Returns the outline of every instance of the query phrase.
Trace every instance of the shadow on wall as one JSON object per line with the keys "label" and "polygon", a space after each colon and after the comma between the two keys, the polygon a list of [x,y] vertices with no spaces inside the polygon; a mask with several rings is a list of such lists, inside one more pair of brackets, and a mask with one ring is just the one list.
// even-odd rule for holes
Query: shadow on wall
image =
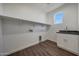
{"label": "shadow on wall", "polygon": [[48,36],[49,34],[48,39],[53,41],[56,42],[57,34],[56,32],[60,30],[64,29],[64,25],[62,24],[56,24],[54,25],[49,28],[48,34]]}

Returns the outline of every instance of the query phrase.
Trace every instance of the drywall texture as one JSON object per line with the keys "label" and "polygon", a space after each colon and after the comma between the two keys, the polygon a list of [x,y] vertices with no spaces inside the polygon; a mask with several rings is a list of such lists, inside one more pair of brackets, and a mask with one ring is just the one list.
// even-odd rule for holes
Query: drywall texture
{"label": "drywall texture", "polygon": [[[3,35],[4,39],[5,51],[6,54],[9,54],[22,49],[25,48],[26,48],[39,42],[39,38],[40,34],[42,37],[42,41],[46,40],[46,36],[45,38],[46,34],[46,26],[45,25],[35,24],[37,23],[28,22],[21,20],[23,21],[20,20],[7,18],[3,18],[2,22],[3,26]],[[34,32],[29,32],[30,29],[34,30],[32,31]]]}
{"label": "drywall texture", "polygon": [[[50,27],[49,31],[48,32],[49,36],[48,34],[49,37],[47,38],[49,39],[56,42],[56,39],[57,35],[56,31],[66,29],[66,24],[69,31],[70,30],[78,30],[78,16],[77,18],[78,14],[77,16],[78,10],[78,6],[77,8],[78,4],[73,4],[75,3],[71,4],[64,4],[62,7],[58,8],[55,10],[49,13],[49,20],[53,20],[53,23],[54,25]],[[64,16],[63,23],[61,24],[54,24],[54,14],[58,12],[64,12]]]}
{"label": "drywall texture", "polygon": [[4,14],[3,13],[3,8],[1,2],[0,4],[0,15]]}
{"label": "drywall texture", "polygon": [[0,56],[3,52],[3,42],[2,31],[2,21],[0,17]]}
{"label": "drywall texture", "polygon": [[79,2],[78,4],[78,31],[79,29]]}
{"label": "drywall texture", "polygon": [[5,15],[8,16],[16,18],[18,18],[30,21],[42,23],[47,24],[51,24],[47,22],[46,13],[40,9],[34,6],[34,4],[27,4],[29,3],[25,4],[19,3],[20,4],[14,3],[15,4],[11,4],[5,3],[7,4],[3,4],[3,10]]}
{"label": "drywall texture", "polygon": [[[3,8],[3,14],[4,16],[14,17],[14,18],[19,18],[19,19],[28,20],[28,21],[39,22],[39,23],[44,23],[44,24],[52,25],[52,22],[50,20],[47,19],[47,15],[46,14],[52,10],[56,9],[57,8],[63,5],[63,3],[50,3],[49,5],[48,3],[30,3],[28,4],[28,3],[19,3],[19,4],[18,3],[14,3],[12,4],[12,3],[2,3],[2,6],[0,6],[0,8]],[[0,12],[2,11],[2,10]],[[1,5],[1,4],[0,4]]]}

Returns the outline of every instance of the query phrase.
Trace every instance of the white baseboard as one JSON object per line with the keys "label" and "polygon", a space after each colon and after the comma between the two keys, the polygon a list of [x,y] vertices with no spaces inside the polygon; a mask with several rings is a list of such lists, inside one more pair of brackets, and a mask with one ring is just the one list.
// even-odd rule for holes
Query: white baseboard
{"label": "white baseboard", "polygon": [[58,43],[56,41],[49,39],[47,39],[56,43]]}
{"label": "white baseboard", "polygon": [[27,48],[36,44],[38,44],[38,42],[34,42],[34,43],[24,46],[14,50],[8,52],[2,53],[0,53],[1,56],[6,56],[18,51],[23,49]]}

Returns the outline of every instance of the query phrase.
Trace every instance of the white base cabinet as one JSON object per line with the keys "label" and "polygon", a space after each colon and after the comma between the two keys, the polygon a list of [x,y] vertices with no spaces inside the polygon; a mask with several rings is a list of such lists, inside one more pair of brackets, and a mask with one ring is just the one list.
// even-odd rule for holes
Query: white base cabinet
{"label": "white base cabinet", "polygon": [[59,47],[69,51],[78,55],[79,55],[79,35],[66,34],[58,33],[57,38],[57,46],[59,46]]}

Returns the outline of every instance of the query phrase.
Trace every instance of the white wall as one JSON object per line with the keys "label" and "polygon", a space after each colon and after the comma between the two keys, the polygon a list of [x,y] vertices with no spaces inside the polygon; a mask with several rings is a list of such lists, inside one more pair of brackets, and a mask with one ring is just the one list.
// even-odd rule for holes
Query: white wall
{"label": "white wall", "polygon": [[3,13],[3,8],[1,2],[0,4],[0,15],[4,14]]}
{"label": "white wall", "polygon": [[[48,39],[56,42],[56,37],[57,37],[56,31],[60,30],[65,29],[66,26],[65,25],[67,24],[68,30],[78,30],[78,20],[77,20],[77,13],[79,12],[77,11],[77,4],[65,4],[65,5],[63,5],[62,7],[58,8],[57,9],[49,13],[49,16],[50,16],[49,20],[54,20],[54,14],[58,12],[61,12],[61,11],[64,12],[64,21],[63,21],[63,24],[58,24],[58,25],[56,25],[53,23],[53,26],[50,27],[50,30],[48,31],[48,33],[50,36],[48,37]],[[54,21],[53,22],[54,22]]]}
{"label": "white wall", "polygon": [[57,34],[56,32],[59,30],[63,29],[64,28],[62,24],[56,24],[58,25],[54,25],[50,27],[47,33],[48,33],[48,37],[47,38],[52,41],[56,42]]}
{"label": "white wall", "polygon": [[79,2],[78,4],[78,31],[79,29]]}
{"label": "white wall", "polygon": [[34,4],[30,4],[26,3],[27,4],[18,3],[20,4],[15,3],[11,4],[10,2],[9,4],[7,3],[5,4],[3,4],[3,10],[5,15],[8,16],[16,18],[18,18],[30,21],[38,22],[46,24],[51,24],[47,22],[46,13],[40,9],[34,6]]}
{"label": "white wall", "polygon": [[77,16],[78,12],[78,8],[77,4],[68,4],[66,8],[64,8],[65,15],[64,20],[64,25],[67,24],[69,26],[67,26],[69,30],[77,30],[78,28],[77,24],[78,26],[78,17]]}
{"label": "white wall", "polygon": [[2,31],[2,21],[0,16],[0,56],[3,52],[3,42]]}
{"label": "white wall", "polygon": [[13,3],[3,3],[2,5],[3,11],[3,15],[6,16],[17,18],[19,18],[25,20],[36,22],[44,23],[45,24],[52,25],[52,22],[51,21],[47,19],[46,13],[59,7],[63,5],[63,3],[53,3],[49,4],[45,3],[28,3],[30,4],[26,3],[25,4],[23,3],[18,3],[20,4],[15,3],[11,4]]}
{"label": "white wall", "polygon": [[[5,17],[2,18],[2,26],[3,34],[3,38],[4,44],[3,42],[4,46],[3,48],[4,50],[3,55],[9,54],[22,49],[25,48],[26,48],[37,43],[38,43],[39,35],[42,35],[43,39],[42,41],[46,40],[47,39],[46,36],[46,29],[47,29],[46,25],[42,25],[42,24],[35,23],[24,21],[25,20],[26,20],[42,23],[47,23],[48,22],[46,18],[47,18],[45,12],[44,12],[37,8],[32,6],[33,5],[25,4],[3,4],[3,7],[1,6],[3,8],[2,12],[3,10],[4,12],[3,11],[4,15],[13,17],[17,18],[21,17],[19,18],[24,19],[24,20],[21,20],[17,19],[19,20],[16,19]],[[33,32],[28,32],[29,29],[33,29],[35,31]],[[3,41],[0,40],[0,44],[3,44],[1,42]]]}
{"label": "white wall", "polygon": [[[5,18],[4,17],[2,21],[3,27],[3,32],[4,38],[5,52],[7,54],[9,54],[22,49],[25,48],[26,48],[39,42],[39,35],[42,35],[43,38],[42,41],[46,40],[46,26],[44,25],[37,24],[30,22],[23,21],[15,19]],[[32,29],[34,30],[34,32],[30,32],[27,30]]]}

